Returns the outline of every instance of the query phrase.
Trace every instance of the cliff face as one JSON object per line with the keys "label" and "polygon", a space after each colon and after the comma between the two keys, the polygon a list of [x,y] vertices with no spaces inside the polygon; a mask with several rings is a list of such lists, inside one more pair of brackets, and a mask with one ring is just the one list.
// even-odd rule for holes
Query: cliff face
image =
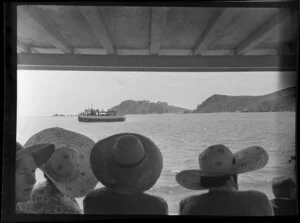
{"label": "cliff face", "polygon": [[195,112],[200,113],[225,112],[264,112],[287,111],[295,111],[296,105],[296,87],[290,87],[270,94],[259,96],[235,96],[219,95],[215,94],[210,97],[201,104],[197,106]]}
{"label": "cliff face", "polygon": [[115,106],[110,109],[111,110],[117,111],[118,114],[153,114],[158,113],[156,114],[167,113],[183,113],[189,109],[187,109],[169,105],[165,102],[158,102],[156,103],[144,100],[140,101],[127,100],[122,102],[119,105]]}

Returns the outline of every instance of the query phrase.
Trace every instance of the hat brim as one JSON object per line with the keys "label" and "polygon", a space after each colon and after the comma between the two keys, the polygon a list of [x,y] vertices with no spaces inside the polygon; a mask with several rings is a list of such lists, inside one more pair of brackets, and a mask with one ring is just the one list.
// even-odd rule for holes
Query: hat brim
{"label": "hat brim", "polygon": [[211,172],[197,169],[191,170],[184,170],[180,172],[176,175],[176,180],[179,184],[187,189],[198,190],[208,189],[207,187],[203,187],[201,183],[201,177],[215,177],[233,174],[239,174],[254,171],[263,168],[268,162],[269,158],[267,152],[262,148],[257,146],[253,146],[244,149],[233,154],[235,158],[235,163],[230,170],[222,172]]}
{"label": "hat brim", "polygon": [[236,162],[234,166],[231,171],[231,172],[239,174],[254,171],[260,169],[266,166],[268,162],[269,158],[268,154],[264,148],[257,146],[252,146],[244,149],[235,153],[234,154],[234,155]]}
{"label": "hat brim", "polygon": [[176,174],[176,181],[182,186],[188,189],[195,190],[201,190],[208,189],[207,187],[203,187],[201,183],[201,179],[203,176],[208,177],[214,177],[226,175],[229,173],[224,174],[220,173],[211,173],[204,171],[193,169],[195,170],[185,170],[180,172]]}
{"label": "hat brim", "polygon": [[39,167],[46,163],[50,158],[55,150],[55,145],[46,143],[46,144],[33,145],[33,146],[26,147],[16,152],[16,160],[19,160],[26,156],[30,155],[32,156],[36,166]]}
{"label": "hat brim", "polygon": [[75,150],[80,158],[78,161],[78,168],[80,171],[85,173],[84,175],[78,174],[74,180],[67,182],[62,183],[57,181],[54,177],[47,173],[47,171],[45,168],[46,164],[40,167],[43,172],[53,181],[58,188],[68,195],[76,198],[86,196],[87,193],[94,189],[94,188],[98,182],[93,173],[91,169],[89,161],[90,155],[91,150],[95,144],[93,140],[85,136],[75,132],[60,128],[50,128],[39,132],[32,136],[25,144],[25,146],[29,146],[41,144],[46,143],[50,143],[55,145],[56,151],[65,147]]}
{"label": "hat brim", "polygon": [[[99,141],[92,150],[90,160],[92,169],[97,179],[105,186],[117,192],[122,193],[131,194],[145,191],[151,188],[155,184],[159,177],[161,173],[163,165],[163,159],[162,155],[160,151],[153,141],[146,137],[138,134],[132,133],[121,133],[109,137]],[[126,168],[118,166],[112,159],[113,153],[113,146],[118,138],[130,134],[128,135],[133,135],[139,139],[144,146],[145,154],[145,158],[143,162],[136,166],[132,168]]]}
{"label": "hat brim", "polygon": [[[47,176],[49,178],[54,182],[58,188],[66,194],[72,197],[78,198],[79,197],[83,197],[96,186],[97,182],[97,180],[93,174],[88,160],[87,159],[83,157],[81,158],[79,157],[77,161],[76,173],[75,176],[70,179],[67,179],[67,178],[62,181],[58,179],[48,165],[47,165],[43,168],[42,169]],[[70,149],[68,148],[60,148],[60,149],[55,151],[55,152],[64,153],[70,153]],[[80,156],[81,154],[76,154]]]}

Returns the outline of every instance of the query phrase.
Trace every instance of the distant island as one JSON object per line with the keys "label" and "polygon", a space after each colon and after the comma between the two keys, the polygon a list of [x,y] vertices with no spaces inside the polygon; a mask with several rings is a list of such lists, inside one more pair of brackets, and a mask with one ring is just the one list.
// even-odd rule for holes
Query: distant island
{"label": "distant island", "polygon": [[66,116],[63,114],[55,114],[52,116]]}
{"label": "distant island", "polygon": [[141,100],[137,101],[131,100],[127,100],[122,102],[118,105],[109,109],[116,111],[120,114],[151,114],[174,113],[188,114],[189,113],[207,113],[230,112],[265,112],[288,111],[296,111],[296,87],[290,87],[285,89],[274,92],[269,94],[258,96],[234,96],[215,94],[206,99],[203,103],[197,105],[196,109],[192,110],[180,107],[170,105],[166,102],[151,102],[147,100]]}
{"label": "distant island", "polygon": [[[258,96],[234,96],[215,94],[206,99],[204,102],[196,106],[196,109],[193,110],[175,106],[170,105],[166,102],[151,102],[147,100],[126,100],[115,106],[108,109],[116,112],[120,115],[133,114],[152,114],[175,113],[183,114],[196,113],[208,113],[231,112],[266,112],[289,111],[296,111],[296,87],[290,87],[285,89],[274,92],[269,94]],[[52,116],[66,116],[61,114],[55,114]],[[68,116],[75,116],[73,115],[66,115]]]}
{"label": "distant island", "polygon": [[288,111],[295,111],[296,107],[296,87],[290,87],[285,89],[277,91],[273,93],[260,96],[235,96],[221,95],[217,94],[213,95],[207,99],[195,109],[192,113],[203,113],[226,112],[265,112]]}
{"label": "distant island", "polygon": [[120,114],[152,114],[173,113],[183,113],[187,111],[189,110],[187,109],[183,108],[170,105],[169,106],[167,102],[152,102],[145,100],[133,101],[135,100],[127,100],[122,102],[118,105],[111,108],[109,109],[115,111]]}

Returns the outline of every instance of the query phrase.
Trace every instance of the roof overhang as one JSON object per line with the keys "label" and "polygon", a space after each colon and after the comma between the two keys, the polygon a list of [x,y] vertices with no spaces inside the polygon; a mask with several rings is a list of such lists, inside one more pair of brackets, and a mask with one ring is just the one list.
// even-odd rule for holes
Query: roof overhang
{"label": "roof overhang", "polygon": [[20,5],[17,10],[17,25],[18,70],[64,70],[99,71],[103,70],[124,71],[295,71],[297,67],[297,60],[298,12],[289,8],[265,8],[183,7],[153,7],[94,6]]}

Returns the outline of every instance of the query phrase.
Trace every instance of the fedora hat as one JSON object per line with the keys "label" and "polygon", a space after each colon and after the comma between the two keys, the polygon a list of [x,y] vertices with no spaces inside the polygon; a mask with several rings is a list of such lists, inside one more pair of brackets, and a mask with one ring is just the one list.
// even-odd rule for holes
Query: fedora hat
{"label": "fedora hat", "polygon": [[91,169],[89,161],[90,156],[90,152],[95,143],[92,139],[78,133],[61,128],[49,128],[35,134],[26,142],[25,146],[30,146],[47,143],[55,144],[55,151],[47,162],[42,166],[40,168],[46,175],[50,179],[51,179],[58,189],[59,189],[64,193],[75,198],[84,196],[92,190],[93,190],[98,182]]}
{"label": "fedora hat", "polygon": [[152,140],[142,135],[133,133],[120,133],[101,140],[93,147],[90,158],[91,166],[95,176],[103,185],[119,193],[126,194],[131,194],[143,192],[151,188],[157,181],[161,173],[163,165],[163,158],[159,149]]}
{"label": "fedora hat", "polygon": [[182,186],[186,188],[195,190],[208,189],[201,184],[201,177],[214,177],[235,174],[239,174],[257,170],[263,168],[267,164],[268,160],[268,154],[263,148],[256,146],[249,147],[239,151],[235,153],[232,153],[229,148],[222,144],[218,144],[209,147],[202,152],[200,154],[198,159],[199,163],[200,169],[186,170],[179,172],[176,176],[176,181]]}
{"label": "fedora hat", "polygon": [[36,166],[39,167],[48,161],[55,149],[55,146],[52,144],[42,144],[26,147],[26,148],[18,142],[16,142],[16,161],[20,160],[24,157],[30,155],[32,156]]}

